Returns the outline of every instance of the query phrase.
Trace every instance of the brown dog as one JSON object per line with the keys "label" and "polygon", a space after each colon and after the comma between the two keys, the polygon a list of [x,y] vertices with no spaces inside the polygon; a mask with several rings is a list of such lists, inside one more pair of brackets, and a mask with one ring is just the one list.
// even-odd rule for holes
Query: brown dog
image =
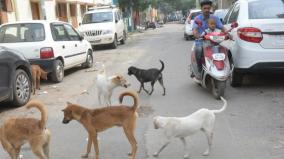
{"label": "brown dog", "polygon": [[41,68],[39,65],[31,65],[32,74],[33,82],[33,94],[35,94],[35,90],[37,89],[40,90],[40,79],[44,79],[47,80],[47,78],[48,72],[47,72],[42,69]]}
{"label": "brown dog", "polygon": [[128,154],[131,156],[131,159],[135,159],[137,148],[137,143],[134,134],[135,129],[136,125],[136,120],[138,116],[137,112],[138,104],[138,95],[134,92],[127,91],[120,94],[119,99],[120,103],[122,103],[124,96],[129,96],[133,97],[134,101],[134,105],[131,107],[123,105],[118,106],[114,106],[96,109],[88,109],[81,106],[75,104],[67,103],[67,107],[63,110],[64,116],[63,123],[66,124],[72,120],[76,120],[84,126],[88,133],[89,138],[87,146],[87,152],[81,157],[87,158],[90,152],[92,144],[94,144],[96,155],[96,159],[99,159],[99,151],[97,137],[97,133],[101,132],[105,130],[114,126],[119,126],[123,127],[124,132],[128,139],[131,145],[132,149],[131,153]]}
{"label": "brown dog", "polygon": [[49,143],[51,134],[49,130],[45,128],[47,120],[47,111],[45,107],[41,103],[37,101],[30,101],[26,106],[27,109],[33,108],[37,108],[41,113],[41,120],[33,118],[11,118],[5,121],[3,126],[0,129],[0,139],[3,147],[8,153],[12,159],[18,159],[21,147],[21,146],[27,142],[29,143],[34,154],[40,159],[49,159]]}

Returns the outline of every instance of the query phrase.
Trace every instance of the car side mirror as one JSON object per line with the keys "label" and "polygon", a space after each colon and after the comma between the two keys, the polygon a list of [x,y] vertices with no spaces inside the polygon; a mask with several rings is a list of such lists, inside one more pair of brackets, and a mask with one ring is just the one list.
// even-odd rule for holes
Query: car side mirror
{"label": "car side mirror", "polygon": [[118,20],[116,18],[115,23],[118,23]]}
{"label": "car side mirror", "polygon": [[79,23],[79,26],[83,25],[81,24],[83,23]]}
{"label": "car side mirror", "polygon": [[84,40],[84,35],[81,33],[80,32],[79,39],[80,41]]}
{"label": "car side mirror", "polygon": [[233,22],[231,25],[231,28],[237,28],[238,27],[238,23],[237,22]]}
{"label": "car side mirror", "polygon": [[222,18],[220,18],[220,20],[222,23],[223,25],[224,22]]}

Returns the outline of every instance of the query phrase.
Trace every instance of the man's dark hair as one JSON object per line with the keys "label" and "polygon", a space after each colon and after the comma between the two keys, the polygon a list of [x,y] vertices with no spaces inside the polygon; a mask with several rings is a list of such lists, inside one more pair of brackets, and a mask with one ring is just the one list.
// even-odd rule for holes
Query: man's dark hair
{"label": "man's dark hair", "polygon": [[208,5],[212,6],[212,1],[208,0],[203,0],[200,2],[200,6],[203,7],[204,5]]}

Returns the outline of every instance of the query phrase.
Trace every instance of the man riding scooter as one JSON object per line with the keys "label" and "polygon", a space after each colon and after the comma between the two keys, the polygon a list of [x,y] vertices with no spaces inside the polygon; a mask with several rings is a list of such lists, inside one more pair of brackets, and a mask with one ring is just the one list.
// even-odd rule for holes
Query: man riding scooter
{"label": "man riding scooter", "polygon": [[[193,25],[193,34],[196,39],[195,42],[195,50],[197,63],[199,75],[200,74],[202,70],[202,66],[203,48],[203,42],[202,38],[204,35],[205,30],[208,29],[208,23],[209,19],[211,19],[215,21],[216,27],[218,29],[225,33],[226,31],[225,27],[222,24],[219,18],[210,13],[212,6],[212,1],[208,0],[204,0],[200,2],[201,9],[203,13],[194,18],[195,23]],[[200,21],[201,23],[201,25],[196,23],[196,21]],[[195,75],[193,74],[190,76],[194,77]],[[198,78],[200,77],[195,77]]]}

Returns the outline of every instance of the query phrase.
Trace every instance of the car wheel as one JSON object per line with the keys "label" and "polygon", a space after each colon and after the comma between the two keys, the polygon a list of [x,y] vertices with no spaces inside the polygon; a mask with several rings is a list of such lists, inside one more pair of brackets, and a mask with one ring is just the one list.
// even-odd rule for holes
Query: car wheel
{"label": "car wheel", "polygon": [[93,60],[92,51],[90,50],[89,49],[88,54],[86,60],[86,62],[82,64],[82,67],[85,68],[91,68],[93,65]]}
{"label": "car wheel", "polygon": [[112,44],[111,43],[111,48],[114,49],[116,49],[118,44],[117,43],[117,35],[115,34],[114,40]]}
{"label": "car wheel", "polygon": [[53,70],[51,75],[52,81],[57,82],[61,82],[63,80],[64,74],[64,68],[63,64],[61,60],[56,60],[55,63]]}
{"label": "car wheel", "polygon": [[126,43],[127,35],[125,31],[123,31],[123,37],[121,41],[120,40],[121,44],[125,44]]}
{"label": "car wheel", "polygon": [[13,89],[13,105],[17,106],[21,106],[26,104],[29,100],[31,95],[32,84],[31,80],[25,71],[21,69],[17,69],[15,75],[15,79]]}
{"label": "car wheel", "polygon": [[242,84],[243,78],[243,74],[242,74],[239,72],[238,72],[234,69],[231,75],[230,81],[230,85],[233,87],[240,87]]}

